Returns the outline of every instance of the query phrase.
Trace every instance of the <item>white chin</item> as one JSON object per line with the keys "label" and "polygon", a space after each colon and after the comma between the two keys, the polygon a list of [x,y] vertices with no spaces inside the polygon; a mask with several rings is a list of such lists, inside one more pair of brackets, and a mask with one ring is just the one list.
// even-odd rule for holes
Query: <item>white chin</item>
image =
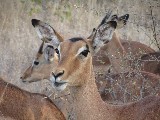
{"label": "white chin", "polygon": [[55,78],[51,76],[50,79],[51,83],[54,84],[55,82]]}
{"label": "white chin", "polygon": [[67,83],[65,83],[62,85],[56,86],[55,83],[52,83],[52,87],[56,90],[58,91],[62,91],[66,89],[67,85]]}

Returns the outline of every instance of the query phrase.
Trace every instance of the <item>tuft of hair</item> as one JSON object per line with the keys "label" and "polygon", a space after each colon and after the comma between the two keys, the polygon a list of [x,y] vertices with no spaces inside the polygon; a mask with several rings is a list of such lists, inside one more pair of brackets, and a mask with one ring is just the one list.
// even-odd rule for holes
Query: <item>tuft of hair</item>
{"label": "tuft of hair", "polygon": [[126,25],[127,21],[129,18],[129,14],[125,14],[127,15],[124,15],[118,18],[119,21],[123,21],[123,24]]}
{"label": "tuft of hair", "polygon": [[34,27],[39,24],[40,20],[34,19],[32,19],[31,22]]}

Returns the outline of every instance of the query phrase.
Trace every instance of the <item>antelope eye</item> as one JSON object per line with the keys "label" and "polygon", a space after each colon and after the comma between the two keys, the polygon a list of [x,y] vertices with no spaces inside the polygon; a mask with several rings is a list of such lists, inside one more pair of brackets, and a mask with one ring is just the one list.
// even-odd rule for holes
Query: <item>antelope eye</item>
{"label": "antelope eye", "polygon": [[57,54],[59,54],[59,50],[56,48],[55,50]]}
{"label": "antelope eye", "polygon": [[85,50],[81,52],[82,55],[86,57],[87,57],[87,56],[90,51],[89,50]]}
{"label": "antelope eye", "polygon": [[38,65],[40,63],[38,61],[34,61],[34,65]]}

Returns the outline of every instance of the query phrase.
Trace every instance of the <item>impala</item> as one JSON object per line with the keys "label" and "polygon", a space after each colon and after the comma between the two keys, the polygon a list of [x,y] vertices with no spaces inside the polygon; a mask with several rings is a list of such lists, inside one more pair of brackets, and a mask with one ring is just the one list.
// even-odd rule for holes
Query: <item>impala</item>
{"label": "impala", "polygon": [[57,59],[55,55],[54,56],[55,52],[55,51],[52,45],[44,43],[44,41],[43,41],[35,57],[35,58],[32,63],[25,71],[20,78],[21,78],[23,82],[32,82],[39,81],[44,79],[48,79],[50,75],[50,72],[47,71],[50,71],[55,67],[57,63]]}
{"label": "impala", "polygon": [[[155,52],[153,49],[139,42],[126,40],[119,38],[117,32],[114,32],[113,35],[112,39],[107,42],[101,49],[96,55],[104,55],[108,56],[112,66],[114,73],[127,72],[134,69],[138,70],[142,70],[154,73],[156,72],[150,69],[146,67],[140,66],[142,65],[138,63],[141,56],[141,55],[149,53]],[[111,16],[111,12],[104,17],[104,18],[101,23],[97,28],[98,29],[100,25],[110,20],[117,21],[117,23],[118,29],[123,28],[126,23],[129,17],[129,15],[127,14],[123,16],[119,17],[115,15]],[[100,65],[103,63],[105,65],[109,63],[104,61],[108,61],[108,58],[106,57],[99,57],[99,59],[98,60],[92,59],[94,60],[93,65],[95,64]],[[89,38],[91,38],[96,37],[95,33],[96,29],[93,29],[93,31]],[[105,71],[107,70],[102,70],[102,72]],[[99,35],[98,33],[97,35]]]}
{"label": "impala", "polygon": [[62,113],[54,104],[49,98],[44,95],[36,93],[31,93],[21,89],[14,85],[10,83],[6,82],[1,78],[0,79],[0,119],[3,120],[65,120],[64,116]]}
{"label": "impala", "polygon": [[[114,21],[110,21],[101,25],[98,29],[94,38],[89,40],[84,38],[72,38],[68,40],[62,41],[58,40],[56,35],[52,33],[52,39],[54,46],[57,50],[56,51],[58,55],[58,65],[54,69],[51,75],[50,79],[52,82],[54,88],[61,91],[65,91],[67,87],[70,89],[71,95],[74,99],[71,104],[73,107],[75,115],[75,119],[80,120],[89,120],[87,119],[96,120],[98,119],[103,120],[129,120],[134,119],[132,120],[156,119],[160,119],[160,97],[152,96],[147,97],[139,101],[127,104],[121,105],[111,105],[103,102],[97,90],[93,68],[92,61],[92,56],[107,42],[111,40],[115,29],[118,24]],[[34,20],[34,25],[37,29],[43,22],[38,20]],[[45,23],[45,28],[51,33],[51,27]]]}
{"label": "impala", "polygon": [[[150,73],[149,73],[142,71],[137,71],[139,72],[123,73],[114,75],[109,75],[110,77],[105,78],[101,77],[98,75],[96,75],[96,81],[98,88],[103,100],[108,101],[116,101],[114,100],[125,102],[134,101],[142,98],[148,95],[155,94],[159,93],[157,89],[151,89],[153,88],[151,87],[156,88],[160,87],[159,81],[159,77]],[[47,58],[51,58],[53,60],[56,56],[54,54],[54,48],[50,45],[48,50],[48,44],[46,48],[49,52],[45,52],[45,48],[44,43],[42,43],[37,54],[36,60],[39,61],[39,65],[31,65],[24,73],[21,78],[22,78],[23,82],[32,82],[41,80],[45,79],[49,79],[52,68],[56,67],[57,61],[57,57],[54,61],[50,62],[49,63]],[[40,25],[39,24],[36,28],[37,32],[42,34],[38,34],[42,40],[47,40],[48,38],[51,42],[52,38],[55,38],[56,38],[60,36],[52,27],[48,28],[45,23],[39,21]],[[128,19],[128,15],[126,15],[119,17],[117,21],[117,25],[122,26],[124,26],[120,24],[126,24],[127,21],[126,16],[127,16]],[[93,61],[94,66],[100,66],[95,63],[98,63],[94,58]],[[87,38],[92,39],[96,29],[95,28],[92,34],[90,35],[93,35]],[[36,22],[36,20],[32,20],[32,23],[34,27]],[[47,29],[51,29],[50,33],[44,32]],[[62,41],[63,41],[62,37],[58,38]],[[107,56],[103,54],[103,57],[107,58]],[[53,36],[55,34],[59,36],[54,37]],[[42,62],[38,59],[43,59],[43,61]],[[47,54],[49,53],[53,53],[51,55]],[[126,80],[122,80],[123,77]],[[145,80],[145,84],[141,84],[144,82]],[[126,92],[125,94],[126,88],[128,92]],[[100,55],[95,54],[99,57]],[[137,73],[140,75],[138,77]],[[133,74],[129,76],[128,74]],[[123,86],[123,89],[120,87]],[[96,73],[97,67],[95,71]],[[35,61],[34,59],[33,64]],[[113,93],[118,92],[115,94]],[[128,75],[127,76],[127,77],[124,76]],[[150,85],[150,87],[147,86]],[[123,96],[120,95],[124,94],[123,95]],[[112,19],[114,18],[113,16]],[[49,37],[52,36],[51,38]],[[43,51],[44,48],[44,53]]]}

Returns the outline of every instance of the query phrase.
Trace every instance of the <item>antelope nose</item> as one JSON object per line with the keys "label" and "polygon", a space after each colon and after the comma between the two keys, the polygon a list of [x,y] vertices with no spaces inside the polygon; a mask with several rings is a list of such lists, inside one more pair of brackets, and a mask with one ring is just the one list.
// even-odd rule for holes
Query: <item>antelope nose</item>
{"label": "antelope nose", "polygon": [[20,78],[24,84],[26,81],[22,75]]}
{"label": "antelope nose", "polygon": [[56,79],[58,77],[62,76],[64,74],[64,70],[60,70],[62,71],[59,71],[55,73],[52,72],[52,74],[55,78]]}

